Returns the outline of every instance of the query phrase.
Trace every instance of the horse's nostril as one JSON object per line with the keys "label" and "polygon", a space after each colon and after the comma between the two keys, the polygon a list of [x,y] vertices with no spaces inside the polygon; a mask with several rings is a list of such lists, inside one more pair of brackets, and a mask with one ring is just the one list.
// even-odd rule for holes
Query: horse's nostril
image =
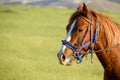
{"label": "horse's nostril", "polygon": [[65,55],[63,53],[61,56],[61,60],[64,61],[65,61]]}

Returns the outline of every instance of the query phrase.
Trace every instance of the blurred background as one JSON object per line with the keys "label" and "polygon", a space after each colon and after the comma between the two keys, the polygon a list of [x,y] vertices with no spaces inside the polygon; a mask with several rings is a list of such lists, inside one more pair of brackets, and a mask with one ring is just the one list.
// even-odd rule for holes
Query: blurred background
{"label": "blurred background", "polygon": [[102,67],[100,63],[95,54],[94,55],[94,62],[92,65],[90,61],[90,56],[89,54],[87,58],[84,58],[82,63],[77,65],[75,61],[72,66],[63,66],[59,64],[57,57],[57,53],[61,47],[61,40],[65,38],[66,34],[66,33],[65,29],[70,17],[72,13],[76,10],[77,6],[85,2],[89,8],[95,9],[102,13],[106,14],[107,15],[112,18],[115,22],[120,23],[120,0],[0,0],[0,80],[52,80],[102,80],[103,78],[104,72]]}
{"label": "blurred background", "polygon": [[47,6],[62,7],[78,7],[76,6],[84,2],[85,3],[87,3],[90,8],[92,8],[102,10],[109,10],[116,11],[120,11],[119,7],[120,9],[120,0],[0,0],[0,4],[16,4],[31,5],[38,5]]}

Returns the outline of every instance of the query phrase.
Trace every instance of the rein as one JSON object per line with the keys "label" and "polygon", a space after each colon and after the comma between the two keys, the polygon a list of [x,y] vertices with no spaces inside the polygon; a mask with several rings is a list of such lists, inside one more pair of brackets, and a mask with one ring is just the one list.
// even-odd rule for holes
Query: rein
{"label": "rein", "polygon": [[[119,46],[120,46],[120,44],[113,46],[112,47],[100,50],[94,51],[94,44],[97,43],[98,43],[98,37],[99,25],[97,22],[96,27],[96,28],[93,35],[92,34],[92,24],[93,26],[92,20],[92,16],[90,20],[82,16],[79,16],[89,23],[89,26],[86,31],[85,34],[79,43],[80,44],[82,43],[86,36],[88,31],[90,32],[90,41],[89,41],[86,43],[82,45],[80,45],[76,48],[75,45],[73,45],[69,42],[65,40],[62,40],[62,44],[69,48],[73,51],[73,56],[75,56],[77,60],[77,63],[81,63],[82,62],[82,58],[86,55],[90,53],[91,53],[91,62],[93,63],[92,59],[93,55],[93,53],[96,53],[104,51],[110,50]],[[81,55],[80,50],[86,48],[84,47],[90,46],[91,45],[90,51],[88,52],[86,52],[82,54]]]}
{"label": "rein", "polygon": [[[88,51],[84,53],[83,54],[82,56],[81,54],[81,58],[82,58],[88,54],[91,53],[89,54],[93,55],[93,53],[97,53],[110,50],[119,46],[120,46],[120,44],[118,44],[109,48],[104,49],[95,51],[91,50],[93,51]],[[91,63],[93,63],[92,56],[91,58]],[[80,61],[77,61],[77,63],[80,63]]]}

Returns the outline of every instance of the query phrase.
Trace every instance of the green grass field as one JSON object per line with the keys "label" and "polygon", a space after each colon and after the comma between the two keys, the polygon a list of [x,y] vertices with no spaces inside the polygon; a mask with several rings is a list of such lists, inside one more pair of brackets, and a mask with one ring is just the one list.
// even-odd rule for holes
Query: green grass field
{"label": "green grass field", "polygon": [[[103,69],[101,65],[95,55],[94,56],[94,64],[90,64],[90,56],[88,56],[88,60],[84,59],[84,60],[81,64],[77,64],[74,62],[72,66],[64,66],[60,65],[56,56],[58,51],[61,47],[61,40],[65,38],[66,34],[65,29],[65,27],[71,14],[73,13],[74,9],[66,8],[57,8],[32,6],[8,5],[0,5],[0,80],[102,80],[103,78]],[[120,23],[120,13],[115,13],[106,11],[102,11],[112,17],[115,20],[119,23]]]}

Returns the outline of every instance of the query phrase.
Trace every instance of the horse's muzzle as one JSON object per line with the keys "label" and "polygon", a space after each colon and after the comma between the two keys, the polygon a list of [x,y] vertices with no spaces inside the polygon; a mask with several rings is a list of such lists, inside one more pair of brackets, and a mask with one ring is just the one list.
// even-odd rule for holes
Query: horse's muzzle
{"label": "horse's muzzle", "polygon": [[57,56],[59,60],[60,64],[70,66],[73,58],[72,57],[74,56],[70,56],[68,59],[63,53],[61,55],[57,55]]}

